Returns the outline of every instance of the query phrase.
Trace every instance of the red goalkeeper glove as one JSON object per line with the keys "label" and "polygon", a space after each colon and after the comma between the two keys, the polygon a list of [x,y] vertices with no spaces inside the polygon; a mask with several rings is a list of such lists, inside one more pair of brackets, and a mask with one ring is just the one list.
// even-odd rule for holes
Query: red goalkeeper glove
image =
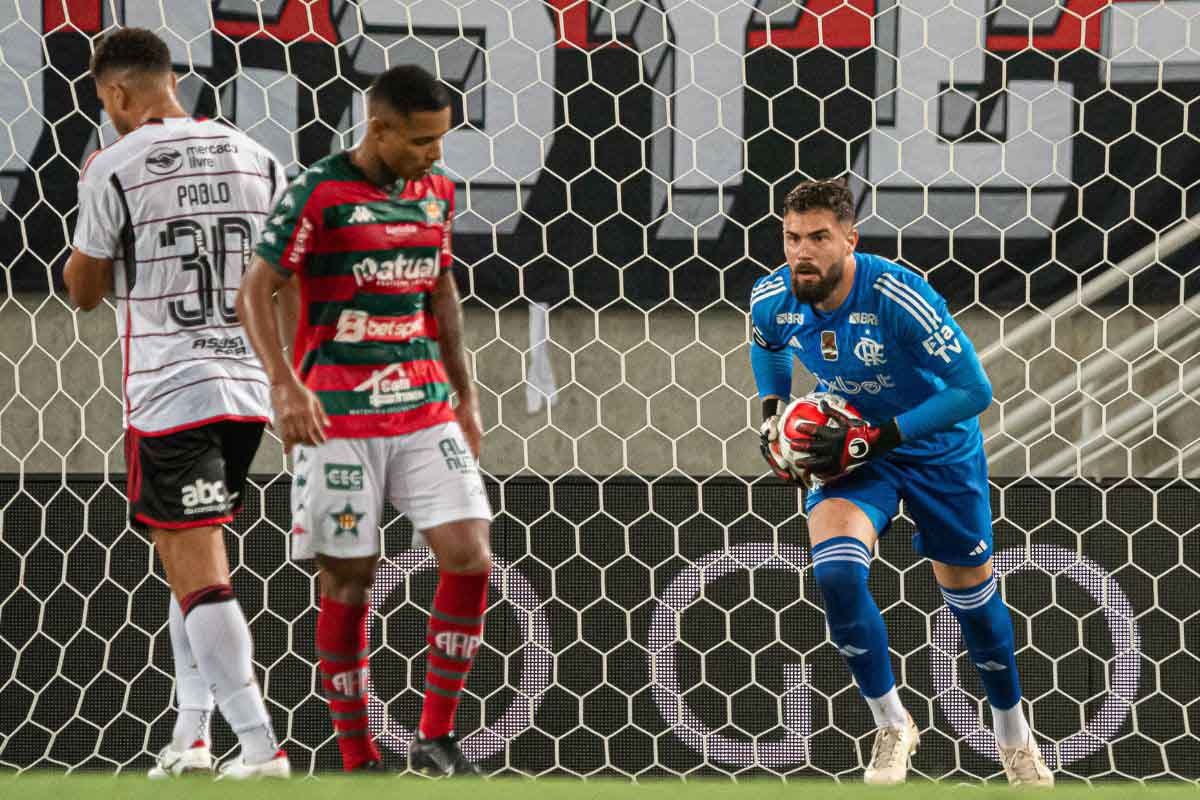
{"label": "red goalkeeper glove", "polygon": [[872,459],[877,458],[899,445],[902,440],[898,426],[894,419],[879,427],[872,426],[862,419],[848,414],[827,401],[821,400],[820,409],[830,420],[822,426],[811,422],[800,422],[795,426],[805,436],[789,439],[790,448],[799,454],[796,459],[799,465],[824,480],[836,478]]}
{"label": "red goalkeeper glove", "polygon": [[780,417],[776,415],[772,415],[763,422],[760,428],[760,452],[774,474],[779,478],[783,480],[800,484],[807,487],[811,484],[808,471],[788,464],[781,454],[778,446]]}

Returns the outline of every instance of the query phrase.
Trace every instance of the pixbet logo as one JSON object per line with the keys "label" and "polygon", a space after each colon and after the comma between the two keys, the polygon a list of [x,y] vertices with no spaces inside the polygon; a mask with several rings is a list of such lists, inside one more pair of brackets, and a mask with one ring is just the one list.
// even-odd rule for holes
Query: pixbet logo
{"label": "pixbet logo", "polygon": [[194,483],[183,487],[181,501],[186,513],[195,513],[219,505],[223,505],[227,499],[226,489],[222,479],[211,483],[199,477]]}
{"label": "pixbet logo", "polygon": [[465,659],[473,659],[481,644],[481,637],[477,635],[471,635],[455,631],[441,631],[436,634],[434,638],[435,647],[452,658]]}
{"label": "pixbet logo", "polygon": [[370,284],[389,286],[436,277],[437,273],[437,265],[434,257],[414,258],[399,256],[395,259],[379,261],[373,258],[367,258],[353,265],[352,271],[359,286]]}
{"label": "pixbet logo", "polygon": [[874,395],[885,389],[895,388],[895,383],[890,375],[876,374],[875,380],[866,380],[859,382],[846,379],[841,376],[831,379],[818,376],[817,380],[827,390],[850,395],[865,393]]}

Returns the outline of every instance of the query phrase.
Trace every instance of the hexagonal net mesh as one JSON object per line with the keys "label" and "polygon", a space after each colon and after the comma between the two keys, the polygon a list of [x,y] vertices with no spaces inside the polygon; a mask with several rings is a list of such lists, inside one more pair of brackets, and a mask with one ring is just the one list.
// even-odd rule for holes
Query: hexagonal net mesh
{"label": "hexagonal net mesh", "polygon": [[[1015,619],[1024,691],[1042,748],[1062,777],[1200,778],[1200,531],[1197,527],[1197,202],[1200,3],[1179,2],[781,0],[305,0],[117,3],[104,0],[4,0],[0,6],[0,261],[7,286],[0,321],[0,768],[142,769],[169,734],[173,687],[164,584],[147,542],[127,526],[114,306],[74,315],[60,285],[81,162],[114,136],[86,74],[92,39],[113,23],[152,27],[169,41],[187,109],[232,122],[268,145],[293,172],[354,140],[363,127],[362,87],[385,65],[414,60],[432,68],[455,90],[455,128],[446,139],[445,162],[458,184],[455,249],[487,431],[482,460],[494,509],[495,569],[486,638],[457,721],[468,752],[491,768],[541,774],[854,776],[861,769],[872,721],[826,633],[796,491],[763,476],[750,427],[758,412],[747,356],[747,300],[752,281],[781,262],[778,204],[797,179],[846,174],[860,197],[862,248],[894,258],[928,276],[982,352],[997,398],[983,418],[992,472],[997,562]],[[225,534],[268,705],[295,766],[336,769],[337,747],[316,679],[312,575],[286,558],[288,471],[274,438],[259,453],[245,511]],[[887,620],[902,697],[924,732],[914,769],[928,777],[989,778],[999,771],[979,683],[926,564],[911,553],[912,522],[902,514],[881,544],[870,583]],[[396,550],[407,522],[395,517],[372,613],[372,724],[389,760],[400,762],[420,710],[425,620],[435,573],[427,552]],[[234,737],[218,727],[217,749],[230,749]]]}

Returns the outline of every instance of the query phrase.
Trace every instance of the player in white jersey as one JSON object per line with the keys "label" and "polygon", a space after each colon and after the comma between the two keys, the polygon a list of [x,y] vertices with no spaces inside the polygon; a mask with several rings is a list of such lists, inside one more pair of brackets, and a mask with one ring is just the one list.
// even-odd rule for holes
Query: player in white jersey
{"label": "player in white jersey", "polygon": [[83,310],[93,309],[110,290],[115,291],[122,353],[128,489],[133,525],[149,530],[172,590],[170,625],[179,712],[172,742],[162,749],[150,777],[165,777],[212,766],[208,722],[214,702],[240,739],[241,753],[221,768],[221,777],[288,776],[290,769],[286,753],[278,748],[252,665],[250,631],[233,594],[221,527],[238,511],[246,475],[270,413],[268,385],[261,365],[247,341],[234,309],[235,294],[263,222],[285,185],[283,169],[267,151],[244,134],[216,122],[189,117],[178,102],[167,44],[147,29],[124,28],[102,38],[90,62],[98,96],[121,138],[89,157],[79,182],[79,210],[72,251],[63,275],[72,299]]}

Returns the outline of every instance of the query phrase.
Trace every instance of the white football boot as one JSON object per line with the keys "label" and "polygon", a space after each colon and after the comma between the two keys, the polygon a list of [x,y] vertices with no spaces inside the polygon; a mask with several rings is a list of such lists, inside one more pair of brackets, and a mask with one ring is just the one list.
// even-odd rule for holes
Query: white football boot
{"label": "white football boot", "polygon": [[905,783],[912,754],[916,752],[919,742],[919,732],[910,715],[905,726],[899,727],[882,727],[878,729],[873,745],[870,763],[864,772],[864,783],[868,785],[893,785]]}
{"label": "white football boot", "polygon": [[266,778],[278,778],[282,779],[291,777],[290,763],[286,752],[280,749],[272,759],[262,763],[250,765],[245,763],[242,754],[228,761],[219,768],[217,780],[227,779],[236,781]]}
{"label": "white football boot", "polygon": [[1054,787],[1054,778],[1046,763],[1031,733],[1023,746],[1012,748],[999,748],[1001,761],[1010,786],[1050,789]]}
{"label": "white football boot", "polygon": [[173,748],[173,743],[169,743],[159,751],[155,765],[148,772],[148,779],[159,780],[177,777],[189,773],[211,773],[213,766],[213,758],[210,748],[200,740],[187,750],[177,750]]}

